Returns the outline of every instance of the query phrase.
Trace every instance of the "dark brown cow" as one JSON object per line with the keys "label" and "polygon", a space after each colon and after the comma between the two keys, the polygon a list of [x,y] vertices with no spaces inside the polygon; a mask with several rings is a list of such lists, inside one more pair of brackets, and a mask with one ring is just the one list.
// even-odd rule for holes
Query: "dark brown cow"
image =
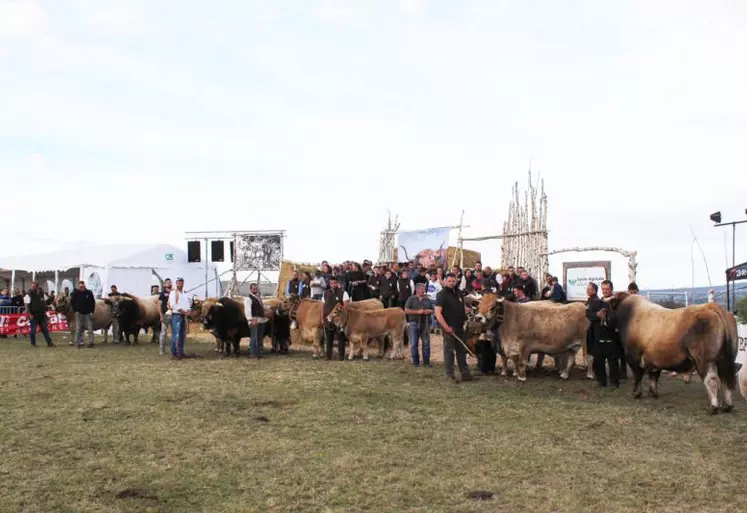
{"label": "dark brown cow", "polygon": [[[611,320],[618,328],[626,353],[626,359],[634,374],[633,396],[637,398],[642,396],[641,383],[644,372],[648,371],[650,380],[649,392],[652,397],[658,397],[658,380],[662,370],[670,370],[678,372],[688,372],[694,367],[703,381],[709,397],[709,413],[717,413],[720,409],[725,412],[732,411],[732,394],[736,386],[736,340],[732,339],[737,329],[731,330],[727,322],[728,316],[710,304],[696,305],[675,309],[668,309],[635,295],[619,292],[609,301],[614,313]],[[719,388],[723,389],[724,403],[720,407],[718,399]]]}
{"label": "dark brown cow", "polygon": [[158,295],[140,297],[125,293],[110,298],[113,304],[112,315],[118,318],[121,332],[125,335],[124,340],[128,345],[130,342],[130,335],[134,335],[134,343],[137,344],[140,330],[151,328],[155,330],[160,329],[160,316],[158,304]]}
{"label": "dark brown cow", "polygon": [[556,363],[562,379],[567,379],[577,352],[585,343],[587,331],[590,323],[586,317],[584,305],[579,303],[569,304],[554,304],[544,301],[531,302],[523,304],[515,303],[496,298],[489,309],[481,303],[479,312],[475,317],[475,321],[482,323],[491,331],[497,330],[500,345],[499,352],[504,359],[502,375],[506,375],[506,359],[510,358],[513,362],[516,375],[520,381],[526,381],[526,361],[532,353],[540,352],[553,356],[557,356]]}
{"label": "dark brown cow", "polygon": [[368,342],[372,339],[382,339],[388,336],[392,339],[392,347],[388,355],[389,359],[401,358],[404,335],[404,331],[406,324],[404,310],[397,308],[390,308],[379,310],[364,310],[337,305],[327,317],[327,321],[334,324],[343,331],[350,344],[350,350],[348,354],[348,359],[352,360],[356,352],[356,344],[365,350],[364,360],[368,360]]}

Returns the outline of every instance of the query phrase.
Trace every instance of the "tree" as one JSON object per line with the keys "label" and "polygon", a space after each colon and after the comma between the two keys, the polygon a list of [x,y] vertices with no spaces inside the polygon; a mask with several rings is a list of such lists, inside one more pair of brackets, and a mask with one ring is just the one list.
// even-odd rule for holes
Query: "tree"
{"label": "tree", "polygon": [[743,296],[740,300],[737,301],[736,306],[737,318],[739,323],[743,324],[747,324],[747,296]]}

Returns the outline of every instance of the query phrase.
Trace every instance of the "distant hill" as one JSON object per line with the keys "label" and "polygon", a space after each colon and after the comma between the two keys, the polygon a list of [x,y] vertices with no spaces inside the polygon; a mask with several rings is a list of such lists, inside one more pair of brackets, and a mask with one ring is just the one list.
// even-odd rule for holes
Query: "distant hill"
{"label": "distant hill", "polygon": [[[660,301],[673,300],[679,302],[684,302],[684,294],[687,293],[688,304],[699,304],[708,302],[708,291],[713,289],[715,293],[715,299],[717,303],[726,305],[726,286],[716,286],[714,287],[701,287],[689,288],[667,289],[655,289],[641,290],[641,295],[645,296],[649,296],[652,301]],[[747,295],[747,283],[735,283],[736,295],[737,301]]]}

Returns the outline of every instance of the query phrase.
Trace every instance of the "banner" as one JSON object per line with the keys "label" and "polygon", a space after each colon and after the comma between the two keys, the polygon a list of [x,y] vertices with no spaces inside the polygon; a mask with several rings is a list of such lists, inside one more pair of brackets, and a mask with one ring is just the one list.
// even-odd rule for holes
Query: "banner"
{"label": "banner", "polygon": [[747,324],[737,324],[738,332],[738,348],[737,355],[735,359],[735,363],[743,365],[747,365]]}
{"label": "banner", "polygon": [[588,297],[586,290],[588,284],[592,282],[601,288],[601,282],[609,278],[610,272],[611,262],[575,262],[571,263],[563,263],[564,283],[568,301],[585,301]]}
{"label": "banner", "polygon": [[[21,314],[0,314],[0,335],[28,335],[30,332],[30,320],[27,314],[23,313]],[[47,325],[49,332],[69,331],[69,328],[66,317],[54,311],[47,311]]]}
{"label": "banner", "polygon": [[240,234],[236,236],[235,247],[235,269],[239,271],[279,271],[281,262],[283,257],[282,238],[282,233],[269,233],[267,234]]}
{"label": "banner", "polygon": [[427,268],[433,266],[447,268],[447,255],[449,236],[451,228],[435,228],[417,231],[401,232],[397,233],[398,241],[398,261],[413,261],[417,265],[422,265]]}

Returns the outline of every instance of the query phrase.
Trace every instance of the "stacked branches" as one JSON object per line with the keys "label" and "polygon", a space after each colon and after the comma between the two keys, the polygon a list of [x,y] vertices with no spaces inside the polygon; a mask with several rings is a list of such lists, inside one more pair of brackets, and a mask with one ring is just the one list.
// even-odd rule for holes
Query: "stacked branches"
{"label": "stacked branches", "polygon": [[528,182],[528,190],[524,192],[524,203],[520,201],[518,182],[514,183],[507,219],[504,223],[501,250],[501,267],[506,268],[510,266],[524,266],[531,276],[541,279],[549,268],[547,253],[548,245],[547,218],[547,196],[544,191],[544,180],[539,180],[539,188],[533,184],[530,170]]}

